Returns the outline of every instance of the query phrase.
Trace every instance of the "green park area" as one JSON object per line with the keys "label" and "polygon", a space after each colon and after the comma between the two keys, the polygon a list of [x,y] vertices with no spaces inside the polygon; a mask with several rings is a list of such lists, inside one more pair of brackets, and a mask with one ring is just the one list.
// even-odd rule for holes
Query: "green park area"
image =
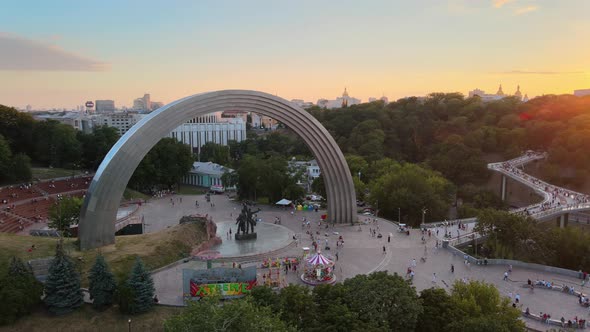
{"label": "green park area", "polygon": [[[83,277],[87,275],[97,255],[102,254],[110,265],[115,276],[122,277],[131,269],[136,257],[140,257],[149,269],[154,269],[171,263],[188,256],[193,246],[200,244],[206,237],[206,233],[202,225],[196,224],[182,224],[159,232],[136,235],[118,236],[114,245],[107,246],[94,250],[80,251],[77,247],[77,241],[73,238],[65,238],[64,243],[64,249],[75,261]],[[0,271],[6,271],[11,257],[18,257],[26,261],[33,259],[52,257],[55,253],[55,248],[58,240],[54,238],[32,237],[13,234],[0,233]],[[35,245],[35,249],[30,251],[31,245]]]}

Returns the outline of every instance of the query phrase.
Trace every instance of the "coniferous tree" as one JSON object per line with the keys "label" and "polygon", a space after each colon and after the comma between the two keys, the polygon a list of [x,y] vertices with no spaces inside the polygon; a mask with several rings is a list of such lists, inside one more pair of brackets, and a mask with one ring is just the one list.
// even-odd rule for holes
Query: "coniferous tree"
{"label": "coniferous tree", "polygon": [[133,291],[133,298],[128,309],[130,314],[141,313],[150,310],[154,302],[154,296],[155,290],[152,277],[145,267],[141,259],[138,256],[127,283],[128,288]]}
{"label": "coniferous tree", "polygon": [[27,276],[31,276],[33,275],[31,269],[26,265],[24,263],[21,259],[15,256],[11,259],[8,272],[9,277],[10,276],[21,277]]}
{"label": "coniferous tree", "polygon": [[37,281],[32,272],[19,258],[13,257],[11,261],[7,274],[2,278],[0,278],[0,311],[0,325],[8,324],[14,322],[20,317],[29,314],[34,307],[41,302],[41,297],[43,288],[41,284]]}
{"label": "coniferous tree", "polygon": [[48,276],[45,285],[45,290],[46,296],[43,300],[48,307],[49,311],[55,314],[64,314],[72,311],[82,305],[83,301],[83,295],[80,286],[80,277],[71,258],[64,253],[62,240],[57,244],[55,257],[50,266]]}
{"label": "coniferous tree", "polygon": [[107,263],[102,255],[97,255],[96,261],[89,274],[89,291],[91,299],[93,299],[93,304],[94,308],[99,310],[113,303],[113,299],[116,288],[116,283],[114,275],[111,272]]}

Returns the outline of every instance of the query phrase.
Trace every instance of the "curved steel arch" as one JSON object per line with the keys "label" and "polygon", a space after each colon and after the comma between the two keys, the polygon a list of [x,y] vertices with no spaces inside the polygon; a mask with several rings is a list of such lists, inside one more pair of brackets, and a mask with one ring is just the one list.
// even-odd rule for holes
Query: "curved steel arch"
{"label": "curved steel arch", "polygon": [[190,96],[171,103],[155,111],[135,125],[113,146],[99,167],[92,181],[84,202],[79,223],[79,235],[81,250],[90,249],[114,243],[115,221],[120,201],[127,184],[133,173],[143,158],[156,143],[177,127],[191,118],[209,113],[233,109],[256,112],[280,121],[296,132],[306,143],[316,158],[323,174],[329,203],[327,216],[331,221],[339,223],[352,223],[356,215],[356,200],[355,191],[351,175],[341,150],[326,129],[309,113],[284,99],[266,93],[246,90],[223,90]]}

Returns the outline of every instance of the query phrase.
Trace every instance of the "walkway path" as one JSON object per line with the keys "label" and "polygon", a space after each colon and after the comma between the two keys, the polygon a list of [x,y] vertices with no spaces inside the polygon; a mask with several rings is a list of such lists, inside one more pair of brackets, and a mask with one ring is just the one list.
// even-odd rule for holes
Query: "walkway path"
{"label": "walkway path", "polygon": [[548,154],[529,151],[526,154],[517,158],[503,162],[488,164],[488,169],[499,172],[533,189],[544,198],[542,202],[518,209],[512,211],[515,212],[525,214],[537,219],[547,218],[552,216],[556,216],[563,213],[590,209],[590,196],[553,185],[525,173],[518,168],[532,161],[546,158]]}
{"label": "walkway path", "polygon": [[[533,294],[521,287],[529,279],[541,279],[580,288],[579,280],[559,275],[530,270],[515,268],[507,281],[502,281],[506,266],[465,266],[462,257],[454,256],[451,252],[444,249],[435,249],[436,238],[426,236],[426,244],[422,244],[420,231],[412,230],[410,236],[398,232],[396,224],[377,218],[382,238],[370,237],[369,229],[377,228],[377,225],[369,224],[361,226],[362,231],[358,232],[358,226],[337,225],[328,229],[318,228],[317,222],[323,212],[298,211],[291,215],[290,210],[275,207],[259,206],[263,209],[258,215],[264,221],[272,222],[277,215],[281,218],[282,224],[302,239],[297,246],[282,250],[281,257],[300,256],[302,246],[311,246],[311,241],[301,226],[303,216],[312,221],[312,232],[320,231],[322,238],[327,233],[332,250],[322,252],[333,256],[337,251],[339,257],[336,268],[336,277],[340,280],[375,271],[386,271],[404,276],[412,259],[416,259],[414,285],[418,291],[434,286],[449,289],[455,281],[464,278],[474,280],[482,280],[495,285],[503,295],[520,293],[523,308],[529,307],[532,313],[547,312],[553,317],[558,319],[562,316],[569,320],[576,316],[585,318],[589,311],[579,305],[576,297],[563,293],[538,290]],[[224,196],[212,196],[215,206],[205,205],[204,196],[176,196],[174,207],[170,202],[170,197],[152,201],[142,207],[139,213],[145,216],[146,227],[147,231],[156,231],[176,224],[182,215],[198,213],[211,215],[216,223],[234,223],[235,211],[239,209],[239,203],[230,200]],[[182,304],[182,268],[203,268],[205,263],[192,261],[157,273],[154,276],[158,297],[162,303]],[[289,273],[285,280],[290,283],[301,284],[297,274]],[[337,250],[335,243],[337,236],[333,231],[344,237],[344,246]],[[526,319],[526,324],[536,327],[547,327],[539,322]],[[427,250],[426,262],[421,264],[420,259],[424,254],[425,245]],[[244,266],[260,263],[265,256],[261,255],[259,262],[246,263]],[[435,272],[437,276],[437,282],[433,285],[432,276]],[[195,208],[195,199],[200,200],[200,208]],[[451,263],[455,266],[455,273],[450,272]],[[366,220],[367,216],[359,216],[359,220]],[[391,233],[391,242],[387,242],[387,236]],[[226,241],[235,241],[225,239],[224,234],[218,234]],[[384,245],[388,253],[381,253]],[[223,262],[227,266],[231,266],[231,262]],[[455,230],[456,226],[450,226],[450,230]],[[257,240],[264,243],[263,237]]]}

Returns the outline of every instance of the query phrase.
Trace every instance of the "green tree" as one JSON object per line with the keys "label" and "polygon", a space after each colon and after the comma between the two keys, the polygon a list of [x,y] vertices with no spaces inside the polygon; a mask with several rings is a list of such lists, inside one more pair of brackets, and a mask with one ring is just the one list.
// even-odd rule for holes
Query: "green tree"
{"label": "green tree", "polygon": [[229,165],[230,157],[230,147],[210,142],[205,143],[200,149],[200,162],[211,162],[216,163],[222,165]]}
{"label": "green tree", "polygon": [[469,148],[461,142],[449,141],[435,146],[429,157],[428,162],[434,169],[440,172],[447,178],[452,181],[457,185],[461,185],[469,183],[482,183],[486,181],[489,176],[485,161],[482,159],[481,152],[475,149]]}
{"label": "green tree", "polygon": [[21,317],[30,314],[33,309],[41,302],[41,297],[43,290],[43,286],[35,278],[31,270],[23,262],[20,258],[12,257],[7,274],[0,279],[0,300],[0,312],[3,312],[0,316],[0,325],[4,325],[12,323]]}
{"label": "green tree", "polygon": [[316,193],[325,198],[327,197],[325,185],[323,175],[320,175],[320,176],[314,179],[311,186],[313,192]]}
{"label": "green tree", "polygon": [[77,133],[77,138],[80,142],[82,151],[81,166],[82,166],[88,169],[96,170],[114,144],[118,141],[119,137],[117,129],[113,127],[103,126],[98,126],[93,128],[92,132],[88,134],[81,131]]}
{"label": "green tree", "polygon": [[38,162],[55,167],[73,167],[74,164],[79,162],[81,158],[81,145],[76,136],[76,130],[72,127],[53,120],[47,120],[34,123],[33,133],[33,137],[35,144],[35,150],[33,154]]}
{"label": "green tree", "polygon": [[350,289],[339,283],[334,285],[321,285],[314,287],[312,292],[314,301],[318,309],[317,318],[318,324],[307,330],[312,331],[360,331],[366,328],[370,330],[369,326],[365,326],[358,317],[358,313],[352,310],[347,304],[345,300],[346,298],[345,293]]}
{"label": "green tree", "polygon": [[127,283],[128,287],[133,291],[133,298],[129,306],[129,313],[134,314],[145,312],[150,310],[154,303],[154,296],[155,290],[152,277],[148,270],[145,267],[141,259],[138,256],[133,267]]}
{"label": "green tree", "polygon": [[0,105],[0,135],[6,139],[10,147],[11,151],[15,154],[24,153],[31,156],[33,152],[33,129],[35,121],[29,113],[19,112],[16,108]]}
{"label": "green tree", "polygon": [[31,180],[32,176],[31,164],[30,163],[30,158],[26,155],[22,153],[18,153],[20,154],[15,155],[12,161],[13,169],[12,176],[14,180],[19,181],[27,181]]}
{"label": "green tree", "polygon": [[4,138],[4,137],[0,135],[0,181],[7,181],[12,179],[12,153],[10,147],[8,143]]}
{"label": "green tree", "polygon": [[49,226],[67,235],[70,235],[70,226],[78,224],[80,215],[81,208],[83,203],[82,199],[78,197],[62,197],[58,202],[50,207],[49,216],[50,221]]}
{"label": "green tree", "polygon": [[354,177],[358,177],[359,173],[364,174],[364,173],[368,168],[368,164],[366,160],[361,156],[357,155],[347,154],[345,157],[347,163],[352,176]]}
{"label": "green tree", "polygon": [[153,147],[143,159],[135,171],[130,181],[131,185],[139,190],[150,191],[156,187],[163,187],[170,189],[180,182],[182,178],[186,175],[193,165],[194,159],[191,152],[190,146],[182,143],[173,138],[163,138]]}
{"label": "green tree", "polygon": [[221,177],[221,180],[225,188],[232,188],[238,185],[238,173],[234,171],[229,171],[225,170]]}
{"label": "green tree", "polygon": [[95,263],[91,269],[89,275],[89,290],[90,296],[93,301],[93,307],[100,310],[113,303],[113,300],[116,289],[116,283],[114,275],[111,272],[108,265],[103,256],[99,254],[96,258]]}
{"label": "green tree", "polygon": [[402,278],[398,274],[391,275],[386,272],[376,272],[368,275],[358,275],[352,278],[347,279],[343,282],[344,286],[347,290],[345,293],[345,302],[352,311],[356,313],[366,328],[370,326],[372,330],[403,331],[411,331],[415,329],[418,317],[422,311],[422,308],[415,290]]}
{"label": "green tree", "polygon": [[49,272],[45,284],[45,296],[44,301],[47,306],[49,311],[55,314],[63,314],[71,312],[83,304],[83,295],[80,286],[80,277],[71,258],[65,254],[62,240],[60,240],[56,247],[56,254],[49,268]]}
{"label": "green tree", "polygon": [[388,172],[371,182],[369,201],[374,205],[379,205],[381,215],[391,219],[397,219],[399,207],[407,218],[407,222],[415,226],[421,224],[423,207],[427,209],[426,220],[443,220],[446,216],[456,188],[438,173],[413,164],[406,163],[391,167]]}
{"label": "green tree", "polygon": [[308,287],[297,285],[289,285],[281,290],[279,294],[279,301],[280,305],[281,319],[288,324],[296,327],[299,329],[306,330],[318,324],[316,317],[317,313],[316,307]]}
{"label": "green tree", "polygon": [[164,330],[169,332],[182,331],[211,331],[244,332],[273,331],[281,332],[286,331],[296,331],[294,328],[290,327],[271,311],[269,307],[256,305],[248,298],[235,300],[226,302],[222,305],[219,304],[219,299],[214,297],[207,297],[197,302],[193,302],[180,314],[168,319],[164,323]]}
{"label": "green tree", "polygon": [[260,306],[266,306],[271,308],[275,312],[280,312],[279,302],[279,298],[278,294],[269,287],[265,286],[258,286],[252,288],[250,295],[252,297],[252,301],[255,305]]}
{"label": "green tree", "polygon": [[535,220],[505,211],[501,211],[492,209],[482,209],[478,216],[478,222],[474,230],[486,236],[485,245],[487,252],[481,253],[494,257],[511,259],[515,255],[525,260],[533,260],[537,262],[544,262],[550,259],[553,252],[547,249],[546,245],[551,243],[543,240]]}
{"label": "green tree", "polygon": [[463,283],[457,280],[453,287],[451,296],[454,304],[459,311],[461,319],[454,320],[448,325],[452,331],[523,331],[524,327],[524,323],[519,319],[521,315],[519,309],[511,307],[509,298],[501,296],[495,286],[479,281],[472,281],[468,283]]}
{"label": "green tree", "polygon": [[451,322],[462,318],[458,309],[455,305],[450,295],[445,290],[438,288],[432,288],[428,289],[424,289],[420,294],[420,299],[423,307],[423,311],[418,318],[416,327],[416,331],[431,332],[438,332],[453,331],[449,326]]}

